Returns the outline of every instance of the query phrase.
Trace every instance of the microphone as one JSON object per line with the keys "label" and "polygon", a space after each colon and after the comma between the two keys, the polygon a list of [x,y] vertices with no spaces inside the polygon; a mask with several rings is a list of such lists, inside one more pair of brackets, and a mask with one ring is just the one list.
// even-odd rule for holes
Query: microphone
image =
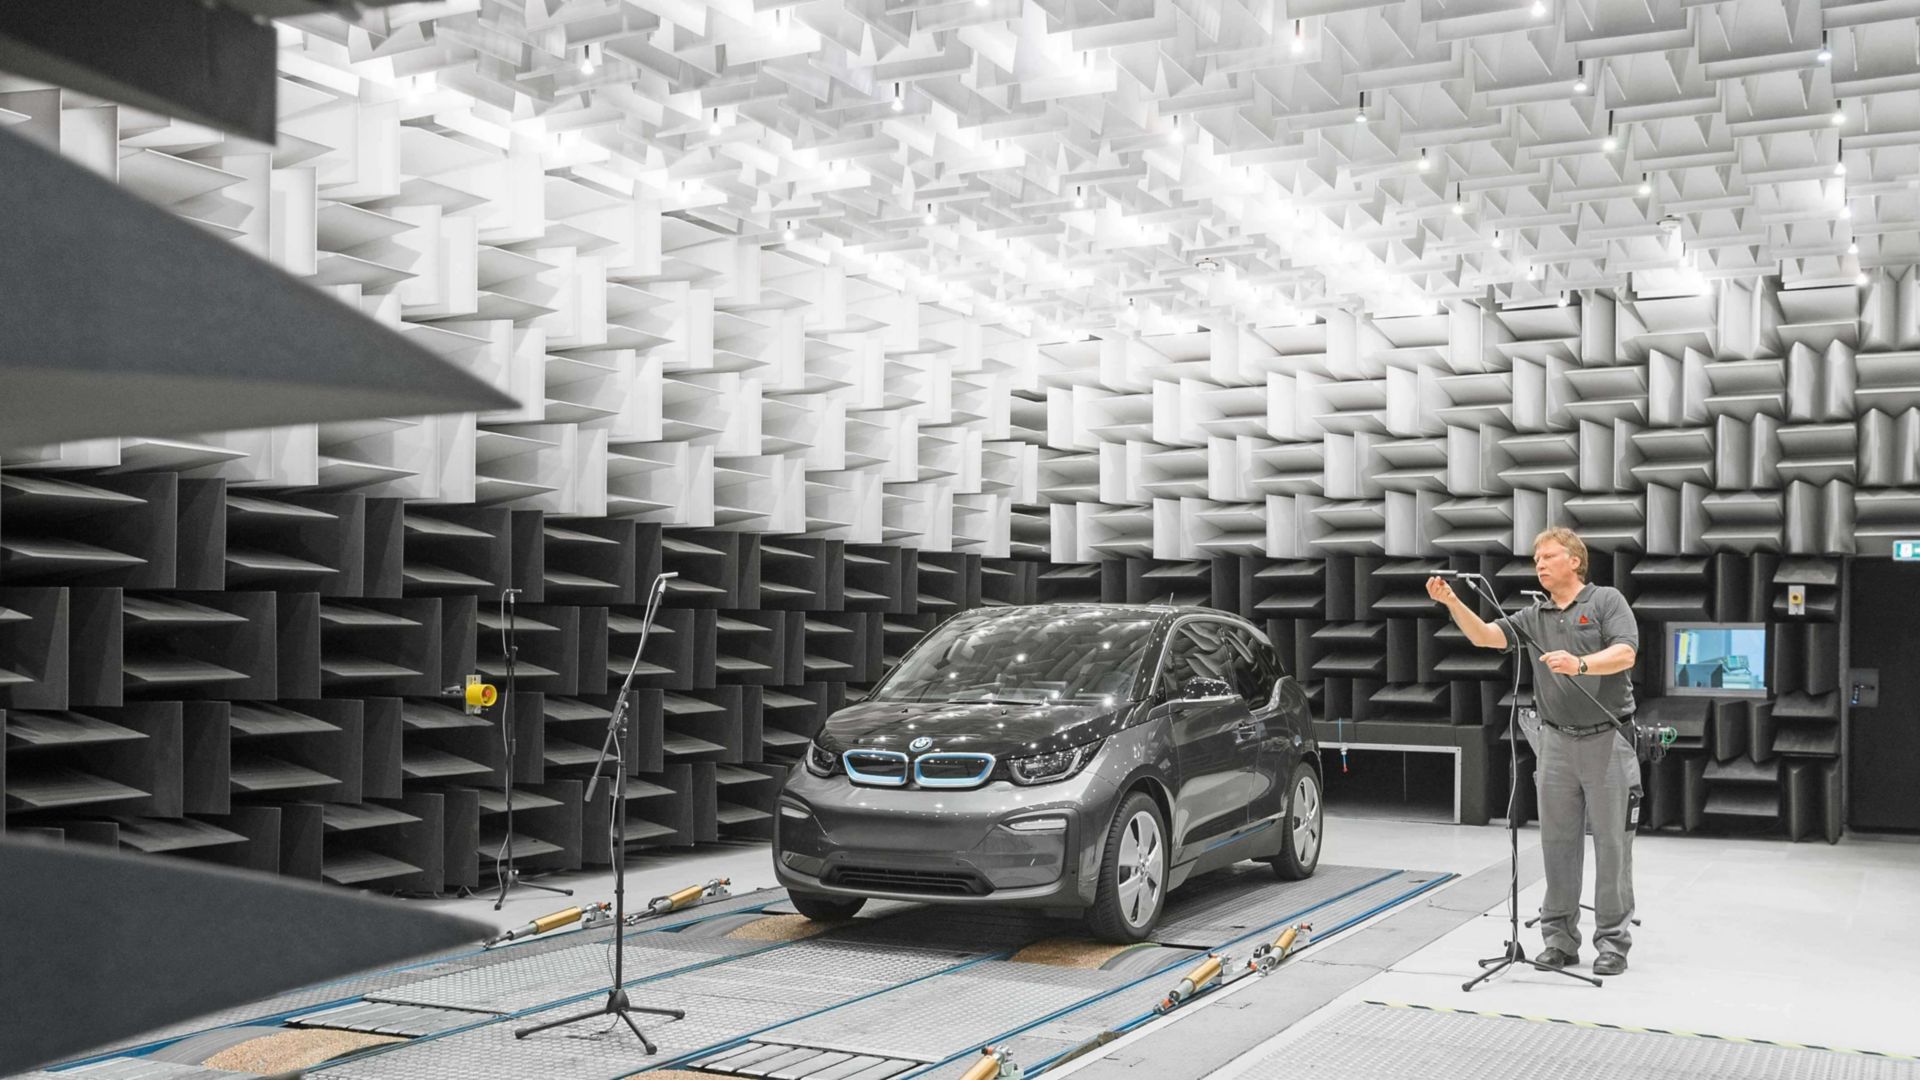
{"label": "microphone", "polygon": [[1538,590],[1520,590],[1522,595],[1532,598],[1536,604],[1544,604],[1548,598],[1546,593]]}
{"label": "microphone", "polygon": [[1473,579],[1486,580],[1485,575],[1476,572],[1466,571],[1441,570],[1432,572],[1431,576],[1443,578]]}

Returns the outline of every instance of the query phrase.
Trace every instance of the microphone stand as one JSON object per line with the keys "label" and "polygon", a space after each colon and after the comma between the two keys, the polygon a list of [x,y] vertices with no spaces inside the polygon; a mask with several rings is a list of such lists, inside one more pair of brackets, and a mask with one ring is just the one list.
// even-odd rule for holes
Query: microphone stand
{"label": "microphone stand", "polygon": [[671,571],[655,577],[644,612],[639,644],[614,706],[600,756],[584,799],[589,804],[609,756],[615,765],[610,797],[610,812],[614,834],[612,855],[615,875],[614,954],[612,981],[606,1001],[593,1011],[554,1020],[514,1031],[517,1040],[539,1032],[605,1016],[617,1016],[632,1030],[649,1056],[658,1050],[632,1016],[635,1011],[683,1019],[685,1010],[633,1005],[624,987],[624,883],[626,844],[625,807],[627,780],[624,736],[635,677],[655,613],[665,591],[667,579],[679,576]]}
{"label": "microphone stand", "polygon": [[[1462,991],[1472,991],[1475,987],[1514,965],[1524,965],[1539,971],[1556,973],[1598,987],[1603,985],[1600,980],[1568,969],[1546,965],[1528,956],[1520,941],[1520,918],[1518,912],[1518,827],[1517,804],[1519,765],[1517,745],[1521,735],[1518,724],[1520,664],[1529,661],[1529,652],[1539,652],[1531,636],[1510,619],[1507,625],[1513,628],[1524,647],[1517,650],[1513,687],[1510,697],[1509,735],[1510,753],[1510,786],[1507,813],[1510,842],[1509,935],[1504,952],[1499,956],[1478,960],[1482,973],[1462,986]],[[1499,602],[1483,576],[1476,574],[1453,574],[1448,576],[1467,582],[1476,596],[1490,602],[1496,611],[1500,610]]]}
{"label": "microphone stand", "polygon": [[514,864],[513,800],[514,770],[517,748],[517,731],[514,724],[513,709],[517,704],[516,681],[517,642],[515,596],[520,590],[506,587],[502,594],[502,605],[505,610],[505,622],[503,642],[506,664],[507,696],[500,710],[505,751],[505,766],[503,776],[503,792],[506,804],[506,828],[502,856],[496,859],[496,873],[499,891],[493,910],[501,910],[510,888],[519,885],[568,896],[573,896],[573,890],[546,885],[523,879]]}

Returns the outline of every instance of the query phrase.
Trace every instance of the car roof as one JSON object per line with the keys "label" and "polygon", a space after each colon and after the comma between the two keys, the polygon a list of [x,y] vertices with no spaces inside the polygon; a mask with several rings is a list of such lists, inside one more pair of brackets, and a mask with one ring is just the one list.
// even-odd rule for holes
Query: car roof
{"label": "car roof", "polygon": [[1088,612],[1135,617],[1150,616],[1161,624],[1183,616],[1200,615],[1225,618],[1238,622],[1244,620],[1234,613],[1197,605],[1133,604],[1098,602],[1057,602],[1044,604],[1012,605],[987,609],[973,609],[965,613],[971,615],[993,615],[1035,611]]}

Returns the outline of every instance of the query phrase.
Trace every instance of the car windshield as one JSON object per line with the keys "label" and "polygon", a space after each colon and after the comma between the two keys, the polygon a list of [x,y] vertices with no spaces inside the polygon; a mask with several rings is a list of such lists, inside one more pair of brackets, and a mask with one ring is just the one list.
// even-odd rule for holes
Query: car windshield
{"label": "car windshield", "polygon": [[935,630],[875,692],[874,701],[976,701],[1042,704],[1049,703],[1113,704],[1131,697],[1153,621],[1102,610],[1033,609],[958,617]]}

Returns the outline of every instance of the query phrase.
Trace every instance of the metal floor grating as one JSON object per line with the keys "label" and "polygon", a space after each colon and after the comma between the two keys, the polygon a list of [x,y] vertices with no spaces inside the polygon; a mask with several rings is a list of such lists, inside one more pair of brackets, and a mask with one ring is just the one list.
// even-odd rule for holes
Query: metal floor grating
{"label": "metal floor grating", "polygon": [[[475,950],[411,968],[382,970],[288,991],[276,996],[214,1012],[94,1048],[81,1057],[90,1058],[229,1025],[248,1022],[371,995],[447,975],[596,943],[603,945],[614,935],[612,926],[528,940],[485,951]],[[625,931],[629,940],[664,932],[717,916],[786,902],[784,889],[760,889],[701,905],[657,920],[644,922]]]}
{"label": "metal floor grating", "polygon": [[1007,962],[989,962],[784,1026],[767,1035],[770,1040],[799,1046],[933,1062],[1095,995],[1118,989],[1133,980],[1114,973]]}
{"label": "metal floor grating", "polygon": [[400,1036],[413,1038],[442,1033],[490,1019],[491,1014],[455,1009],[371,1001],[361,1001],[303,1015],[288,1022],[291,1027],[318,1028]]}
{"label": "metal floor grating", "polygon": [[[369,1000],[508,1014],[560,1001],[607,987],[612,969],[611,942],[578,945],[573,948],[531,955],[367,994]],[[638,943],[624,944],[623,976],[627,981],[648,978],[769,947],[764,943],[708,938],[676,940],[674,935],[646,936]]]}
{"label": "metal floor grating", "polygon": [[1265,864],[1242,864],[1190,882],[1169,897],[1170,903],[1152,939],[1163,944],[1208,948],[1283,919],[1292,913],[1378,880],[1392,871],[1379,869],[1327,865],[1319,867],[1313,877],[1293,882],[1279,882]]}
{"label": "metal floor grating", "polygon": [[1920,1077],[1920,1062],[1848,1053],[1665,1034],[1578,1026],[1574,1024],[1367,1004],[1354,1006],[1250,1065],[1243,1080],[1280,1080],[1306,1076],[1336,1080],[1428,1080],[1436,1076],[1474,1077],[1478,1080],[1537,1080],[1544,1077],[1579,1077],[1585,1080],[1779,1080],[1915,1080]]}
{"label": "metal floor grating", "polygon": [[[1157,994],[1172,987],[1189,965],[1181,963],[1140,984],[1133,990],[1095,1001],[1014,1036],[994,1039],[994,1044],[1011,1047],[1015,1059],[1029,1071],[1095,1037],[1148,1012]],[[1322,929],[1322,935],[1373,914],[1383,906],[1395,906],[1442,875],[1405,870],[1336,900],[1314,900],[1295,892],[1296,899],[1306,902],[1276,912],[1273,922],[1307,921]],[[972,1062],[965,1058],[925,1073],[929,1080],[951,1080],[962,1075]],[[1271,936],[1264,933],[1226,949],[1236,967],[1245,961],[1254,945]]]}
{"label": "metal floor grating", "polygon": [[[611,1080],[808,1015],[819,1010],[969,962],[951,952],[890,948],[841,942],[809,941],[743,958],[725,965],[725,997],[691,993],[682,976],[630,989],[634,1005],[685,1009],[685,1020],[643,1015],[637,1018],[661,1051],[648,1057],[624,1027],[610,1030],[602,1019],[517,1040],[513,1030],[593,1008],[595,1002],[573,1003],[310,1072],[323,1080],[491,1080],[501,1076]],[[817,999],[798,1004],[778,999],[796,989],[813,989]]]}
{"label": "metal floor grating", "polygon": [[[998,961],[981,963],[942,977],[768,1031],[754,1041],[767,1048],[765,1061],[735,1057],[733,1047],[694,1061],[694,1067],[775,1080],[823,1080],[807,1068],[836,1069],[841,1066],[829,1057],[801,1055],[802,1049],[872,1057],[877,1071],[888,1061],[919,1061],[911,1076],[960,1077],[972,1063],[970,1057],[939,1065],[989,1042],[1013,1047],[1015,1058],[1029,1069],[1145,1012],[1196,956],[1170,956],[1168,970],[1147,976]],[[1440,875],[1420,872],[1326,868],[1335,872],[1297,883],[1276,882],[1263,867],[1259,873],[1219,878],[1200,900],[1227,894],[1238,903],[1231,913],[1212,912],[1210,918],[1224,929],[1208,943],[1217,946],[1268,925],[1303,917],[1329,932],[1396,903],[1426,887]],[[1197,923],[1210,916],[1203,902],[1187,901],[1190,921]],[[1243,962],[1258,938],[1231,947],[1230,955]],[[1259,923],[1240,912],[1258,912]],[[1027,1031],[1019,1030],[1060,1012]]]}

